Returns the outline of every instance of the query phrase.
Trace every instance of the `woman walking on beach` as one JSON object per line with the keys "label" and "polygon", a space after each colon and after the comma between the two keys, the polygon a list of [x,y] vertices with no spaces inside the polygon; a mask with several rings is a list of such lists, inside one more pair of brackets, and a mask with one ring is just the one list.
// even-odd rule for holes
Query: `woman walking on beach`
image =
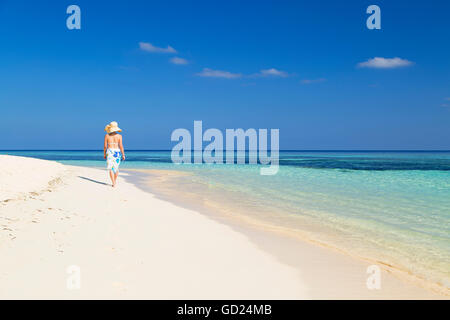
{"label": "woman walking on beach", "polygon": [[117,133],[122,131],[118,126],[117,122],[113,121],[105,127],[106,134],[104,140],[104,157],[107,161],[107,167],[112,183],[112,187],[115,187],[117,179],[119,172],[119,167],[121,160],[125,160],[125,156],[122,141],[122,136]]}

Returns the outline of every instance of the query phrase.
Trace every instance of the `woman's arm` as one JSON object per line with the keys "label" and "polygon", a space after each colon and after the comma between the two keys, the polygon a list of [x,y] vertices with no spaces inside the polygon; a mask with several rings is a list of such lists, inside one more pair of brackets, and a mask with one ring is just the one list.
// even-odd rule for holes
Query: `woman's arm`
{"label": "woman's arm", "polygon": [[119,147],[121,151],[122,156],[122,160],[125,160],[125,156],[122,140],[122,136],[120,136],[119,141]]}
{"label": "woman's arm", "polygon": [[106,159],[107,142],[107,135],[105,135],[104,140],[104,159]]}

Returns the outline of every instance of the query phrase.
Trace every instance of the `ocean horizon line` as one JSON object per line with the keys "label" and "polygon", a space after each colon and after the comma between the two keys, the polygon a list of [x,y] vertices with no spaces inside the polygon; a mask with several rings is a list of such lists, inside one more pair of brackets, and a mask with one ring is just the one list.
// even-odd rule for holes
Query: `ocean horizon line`
{"label": "ocean horizon line", "polygon": [[[366,153],[373,152],[421,152],[425,153],[438,152],[450,152],[450,149],[435,149],[431,150],[421,149],[283,149],[278,152],[368,152]],[[69,151],[73,152],[80,151],[84,152],[89,151],[96,151],[103,152],[103,149],[0,149],[0,152],[8,152],[10,151],[15,152],[26,151],[30,152],[37,151]],[[171,149],[127,149],[127,151],[132,152],[171,152]],[[248,152],[250,150],[233,150],[236,151],[244,151]],[[204,151],[191,149],[192,152],[199,151]],[[271,152],[271,149],[266,150]]]}

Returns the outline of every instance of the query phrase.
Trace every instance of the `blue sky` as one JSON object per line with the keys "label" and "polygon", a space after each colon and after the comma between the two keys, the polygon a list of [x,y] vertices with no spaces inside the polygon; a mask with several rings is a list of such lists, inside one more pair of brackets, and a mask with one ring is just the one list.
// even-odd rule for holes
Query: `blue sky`
{"label": "blue sky", "polygon": [[[450,149],[450,1],[282,1],[70,1],[2,1],[0,5],[0,99],[2,135],[0,149],[102,149],[103,127],[110,121],[118,121],[123,130],[125,147],[132,149],[169,149],[175,144],[170,141],[170,133],[177,128],[193,129],[193,120],[202,120],[205,128],[279,128],[281,149]],[[68,30],[66,9],[71,3],[81,7],[81,30]],[[371,3],[381,7],[381,30],[368,30],[366,9]]]}

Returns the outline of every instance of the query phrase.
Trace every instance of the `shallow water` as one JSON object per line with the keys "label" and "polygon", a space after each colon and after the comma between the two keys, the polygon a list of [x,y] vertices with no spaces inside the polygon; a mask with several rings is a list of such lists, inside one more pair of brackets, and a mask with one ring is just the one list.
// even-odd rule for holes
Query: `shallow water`
{"label": "shallow water", "polygon": [[[127,159],[121,168],[167,169],[187,171],[193,174],[177,177],[176,185],[181,190],[190,184],[196,185],[191,189],[201,192],[206,199],[234,206],[254,218],[291,230],[298,231],[312,239],[358,255],[390,264],[450,288],[450,152],[280,152],[280,171],[275,176],[260,176],[258,165],[175,165],[171,163],[169,151],[127,151]],[[3,153],[53,160],[68,164],[105,167],[101,151],[23,151],[7,152]]]}

